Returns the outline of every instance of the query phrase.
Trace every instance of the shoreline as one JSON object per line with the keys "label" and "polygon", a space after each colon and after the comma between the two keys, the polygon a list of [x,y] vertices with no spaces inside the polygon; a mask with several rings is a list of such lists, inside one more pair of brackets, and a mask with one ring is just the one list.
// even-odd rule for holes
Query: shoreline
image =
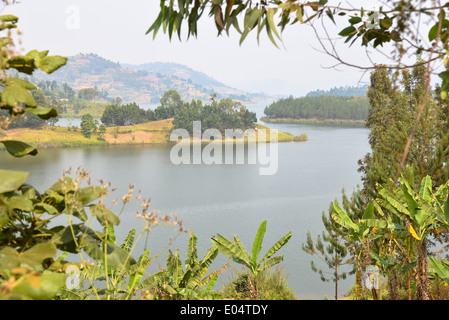
{"label": "shoreline", "polygon": [[313,118],[314,119],[305,119],[283,118],[275,118],[261,117],[260,120],[261,122],[270,123],[280,123],[291,124],[295,123],[300,124],[326,125],[340,126],[363,127],[365,127],[365,120],[358,120],[336,119],[327,119],[321,120]]}
{"label": "shoreline", "polygon": [[[66,127],[46,125],[39,129],[21,128],[7,130],[0,132],[0,140],[16,140],[24,142],[39,149],[82,147],[96,147],[127,145],[173,145],[178,142],[170,141],[170,135],[173,129],[172,119],[164,119],[166,120],[153,121],[130,126],[112,127],[108,127],[106,133],[102,139],[95,133],[89,138],[84,137],[79,128],[75,130],[70,127]],[[299,136],[295,136],[284,132],[279,131],[278,138],[278,142],[303,142],[308,141],[307,135],[303,134]],[[260,124],[256,123],[255,128],[267,130],[267,142],[270,142],[270,128]],[[233,143],[243,142],[248,144],[248,136],[242,140],[233,138]],[[212,142],[211,140],[201,140],[201,144],[208,144]],[[229,139],[223,139],[223,143],[229,142]],[[254,142],[258,140],[256,135]],[[3,146],[0,150],[6,150]]]}

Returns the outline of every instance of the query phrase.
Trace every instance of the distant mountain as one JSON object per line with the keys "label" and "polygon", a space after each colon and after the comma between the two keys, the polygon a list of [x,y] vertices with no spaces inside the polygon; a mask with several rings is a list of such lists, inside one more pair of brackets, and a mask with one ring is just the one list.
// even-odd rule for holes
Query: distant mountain
{"label": "distant mountain", "polygon": [[269,96],[278,97],[278,98],[292,95],[296,96],[301,92],[302,88],[296,84],[290,82],[282,79],[256,79],[258,80],[236,82],[235,85],[244,90],[250,92],[259,93],[263,93]]}
{"label": "distant mountain", "polygon": [[171,77],[175,77],[189,81],[200,85],[209,88],[230,88],[230,87],[216,80],[202,72],[196,71],[184,65],[176,63],[168,62],[152,62],[148,63],[136,65],[128,64],[123,64],[123,66],[134,70],[148,71],[150,73],[154,75],[159,75]]}
{"label": "distant mountain", "polygon": [[318,90],[312,91],[306,94],[306,97],[313,97],[326,95],[343,96],[365,96],[369,86],[367,85],[363,85],[365,86],[357,86],[335,87],[329,90]]}
{"label": "distant mountain", "polygon": [[102,58],[96,54],[80,54],[70,57],[66,65],[55,72],[49,75],[42,72],[38,72],[32,76],[38,80],[49,80],[67,84],[76,90],[87,88],[95,88],[99,91],[106,91],[109,97],[121,97],[124,102],[134,102],[141,104],[158,103],[166,90],[175,89],[180,93],[183,100],[188,101],[195,99],[208,101],[212,93],[216,93],[218,98],[229,97],[236,100],[247,101],[256,95],[229,87],[203,73],[191,69],[183,65],[171,63],[150,63],[139,65],[125,65]]}

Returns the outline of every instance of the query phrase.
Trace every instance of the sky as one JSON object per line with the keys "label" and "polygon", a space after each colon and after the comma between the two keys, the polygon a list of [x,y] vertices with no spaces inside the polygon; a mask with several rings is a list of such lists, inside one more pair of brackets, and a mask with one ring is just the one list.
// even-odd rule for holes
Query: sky
{"label": "sky", "polygon": [[[263,33],[259,45],[254,35],[250,35],[240,47],[238,34],[234,29],[230,36],[218,36],[212,19],[207,18],[200,21],[198,38],[183,38],[181,42],[175,36],[170,43],[168,36],[160,31],[154,41],[152,35],[144,35],[159,13],[159,0],[130,0],[126,1],[106,0],[21,0],[21,2],[4,8],[3,13],[11,13],[18,16],[23,50],[27,51],[32,49],[49,50],[50,54],[72,56],[81,53],[95,53],[114,62],[137,64],[159,61],[181,63],[195,70],[200,71],[230,86],[250,91],[278,91],[278,93],[300,96],[317,89],[326,90],[334,87],[363,85],[369,83],[369,74],[356,68],[341,66],[337,69],[331,68],[337,62],[321,51],[320,45],[311,26],[297,24],[287,27],[282,36],[284,45],[278,50]],[[355,64],[368,65],[364,49],[357,45],[350,48],[341,41],[337,41],[341,56]],[[345,25],[329,26],[329,30],[337,34]],[[378,55],[380,62],[383,57]]]}

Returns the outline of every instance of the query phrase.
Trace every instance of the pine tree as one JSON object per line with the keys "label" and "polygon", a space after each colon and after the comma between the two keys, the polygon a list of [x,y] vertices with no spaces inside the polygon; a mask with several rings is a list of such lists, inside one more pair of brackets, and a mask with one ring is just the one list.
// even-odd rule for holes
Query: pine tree
{"label": "pine tree", "polygon": [[[305,244],[302,244],[302,250],[311,255],[317,256],[326,267],[332,271],[326,271],[317,267],[313,261],[311,261],[311,266],[312,270],[320,275],[320,279],[324,282],[334,281],[335,295],[335,300],[338,300],[338,284],[340,280],[345,280],[348,274],[354,274],[356,271],[355,264],[353,263],[353,259],[344,259],[348,256],[352,256],[354,254],[348,251],[348,244],[344,238],[345,230],[330,217],[334,211],[333,207],[331,204],[328,214],[322,213],[322,219],[325,229],[320,236],[318,235],[315,244],[309,231],[307,234],[307,239]],[[352,205],[351,204],[344,194],[343,199],[344,206],[348,209],[348,205]],[[354,266],[350,271],[342,271],[342,269],[347,270],[346,266]]]}

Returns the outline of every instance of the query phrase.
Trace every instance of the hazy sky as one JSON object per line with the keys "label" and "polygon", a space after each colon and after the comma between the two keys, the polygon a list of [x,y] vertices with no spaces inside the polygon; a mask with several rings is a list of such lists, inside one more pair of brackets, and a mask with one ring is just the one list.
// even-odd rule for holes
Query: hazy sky
{"label": "hazy sky", "polygon": [[[369,77],[356,68],[342,67],[337,70],[326,68],[334,65],[335,61],[317,50],[320,46],[311,27],[297,24],[287,27],[283,35],[285,48],[276,49],[263,33],[259,46],[254,36],[249,36],[243,44],[239,47],[237,32],[232,32],[231,37],[222,36],[218,38],[212,19],[205,19],[200,23],[198,39],[192,38],[180,42],[177,37],[170,40],[161,31],[154,41],[151,35],[145,35],[146,31],[158,15],[159,7],[159,0],[130,0],[126,1],[110,0],[22,0],[22,2],[6,8],[4,12],[19,15],[19,27],[23,33],[22,38],[24,49],[50,50],[50,54],[70,56],[79,53],[95,53],[114,62],[137,64],[155,61],[174,62],[181,63],[234,87],[245,85],[245,89],[266,88],[262,85],[271,79],[274,86],[282,86],[294,95],[303,95],[312,90],[367,83]],[[358,44],[349,49],[341,40],[341,55],[354,63],[366,64],[365,54]],[[344,25],[330,28],[335,31],[343,29]],[[367,4],[373,1],[361,1]]]}

